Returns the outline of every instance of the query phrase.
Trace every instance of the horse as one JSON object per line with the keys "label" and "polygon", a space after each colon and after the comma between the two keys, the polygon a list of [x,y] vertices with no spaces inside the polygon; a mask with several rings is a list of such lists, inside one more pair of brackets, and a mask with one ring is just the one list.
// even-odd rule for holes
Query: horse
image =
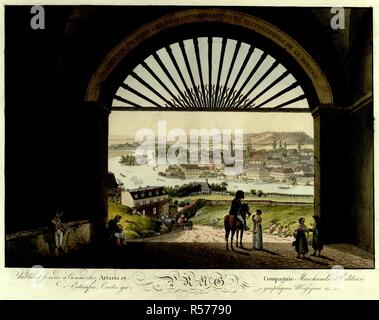
{"label": "horse", "polygon": [[[243,236],[244,226],[242,222],[238,219],[236,215],[225,215],[224,218],[225,239],[226,243],[226,249],[229,250],[229,235],[231,232],[231,249],[234,250],[233,245],[233,238],[235,233],[237,233],[236,238],[236,247],[238,247],[238,237],[240,234],[240,247],[243,248],[242,240]],[[246,213],[249,217],[250,216],[250,212],[249,207],[247,204],[243,204],[242,209],[239,213],[246,221]]]}

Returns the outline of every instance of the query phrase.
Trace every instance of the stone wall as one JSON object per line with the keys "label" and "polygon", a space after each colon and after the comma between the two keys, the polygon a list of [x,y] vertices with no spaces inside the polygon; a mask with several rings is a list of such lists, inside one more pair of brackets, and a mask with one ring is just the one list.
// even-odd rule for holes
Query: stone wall
{"label": "stone wall", "polygon": [[348,181],[350,186],[349,201],[350,216],[352,227],[352,235],[353,243],[366,250],[374,252],[374,113],[372,87],[373,89],[373,45],[372,22],[372,15],[367,14],[357,28],[354,45],[352,49],[351,68],[352,80],[355,103],[351,107],[352,110],[349,128],[350,140]]}
{"label": "stone wall", "polygon": [[352,236],[355,244],[364,249],[373,252],[374,250],[374,157],[373,130],[369,130],[373,127],[373,105],[371,103],[352,114],[351,127],[351,131],[350,172],[349,176],[351,192],[349,196],[350,217],[352,224]]}
{"label": "stone wall", "polygon": [[[29,261],[34,264],[36,261],[51,257],[56,256],[53,230],[47,227],[14,233],[6,235],[6,241],[5,245],[6,255],[6,266],[15,266],[19,264],[27,265]],[[92,239],[92,223],[88,220],[83,220],[66,223],[70,230],[71,231],[65,233],[63,241],[63,247],[66,253],[84,246],[90,243]]]}

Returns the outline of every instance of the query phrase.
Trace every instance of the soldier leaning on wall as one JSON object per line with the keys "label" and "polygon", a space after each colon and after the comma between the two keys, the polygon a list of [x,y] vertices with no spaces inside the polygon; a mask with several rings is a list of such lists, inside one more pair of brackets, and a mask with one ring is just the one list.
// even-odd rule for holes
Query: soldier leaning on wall
{"label": "soldier leaning on wall", "polygon": [[69,229],[66,224],[64,224],[61,220],[62,216],[64,215],[64,211],[59,211],[57,212],[56,212],[52,220],[51,221],[54,231],[55,251],[55,255],[57,256],[62,253],[65,253],[63,246],[62,246],[65,233],[69,231]]}

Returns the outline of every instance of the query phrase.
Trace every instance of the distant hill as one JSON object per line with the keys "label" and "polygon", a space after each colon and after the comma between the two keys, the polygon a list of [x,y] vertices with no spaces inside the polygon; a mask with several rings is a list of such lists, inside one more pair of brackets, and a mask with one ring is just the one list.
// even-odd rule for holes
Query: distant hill
{"label": "distant hill", "polygon": [[281,140],[283,144],[285,141],[288,145],[292,145],[296,144],[300,141],[301,144],[314,144],[314,139],[304,132],[298,131],[300,132],[278,132],[266,131],[268,132],[256,133],[245,133],[245,139],[253,144],[258,145],[267,145],[272,144],[275,139],[278,145]]}
{"label": "distant hill", "polygon": [[109,145],[109,150],[127,150],[132,148],[133,150],[137,145],[138,147],[138,144],[128,143],[124,143],[122,144],[115,144]]}
{"label": "distant hill", "polygon": [[[314,143],[314,139],[306,133],[301,131],[297,132],[285,132],[265,131],[267,132],[255,133],[244,133],[244,137],[245,141],[249,141],[255,145],[270,145],[276,140],[278,145],[280,141],[285,142],[289,145],[297,145],[299,141],[302,145]],[[139,145],[139,143],[133,143],[132,140],[128,142],[118,143],[112,143],[110,140],[109,146],[109,150],[126,150],[133,149]]]}

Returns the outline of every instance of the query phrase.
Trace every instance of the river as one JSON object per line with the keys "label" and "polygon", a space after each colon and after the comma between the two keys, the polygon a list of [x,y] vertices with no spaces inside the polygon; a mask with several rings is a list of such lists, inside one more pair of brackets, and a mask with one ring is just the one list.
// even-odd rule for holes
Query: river
{"label": "river", "polygon": [[[127,166],[119,163],[121,157],[115,157],[108,160],[109,171],[115,174],[116,179],[121,181],[126,189],[130,189],[148,186],[171,186],[180,185],[191,182],[205,182],[205,178],[189,179],[180,179],[160,177],[157,173],[161,171],[164,172],[167,166],[162,165],[155,167],[149,165],[139,166]],[[288,186],[290,189],[279,189],[277,183],[239,182],[226,181],[228,182],[228,191],[235,191],[239,189],[248,192],[252,189],[261,190],[264,192],[290,194],[296,194],[313,195],[314,193],[314,186],[302,186],[304,185]],[[219,183],[223,181],[218,178],[209,178],[208,183]]]}

